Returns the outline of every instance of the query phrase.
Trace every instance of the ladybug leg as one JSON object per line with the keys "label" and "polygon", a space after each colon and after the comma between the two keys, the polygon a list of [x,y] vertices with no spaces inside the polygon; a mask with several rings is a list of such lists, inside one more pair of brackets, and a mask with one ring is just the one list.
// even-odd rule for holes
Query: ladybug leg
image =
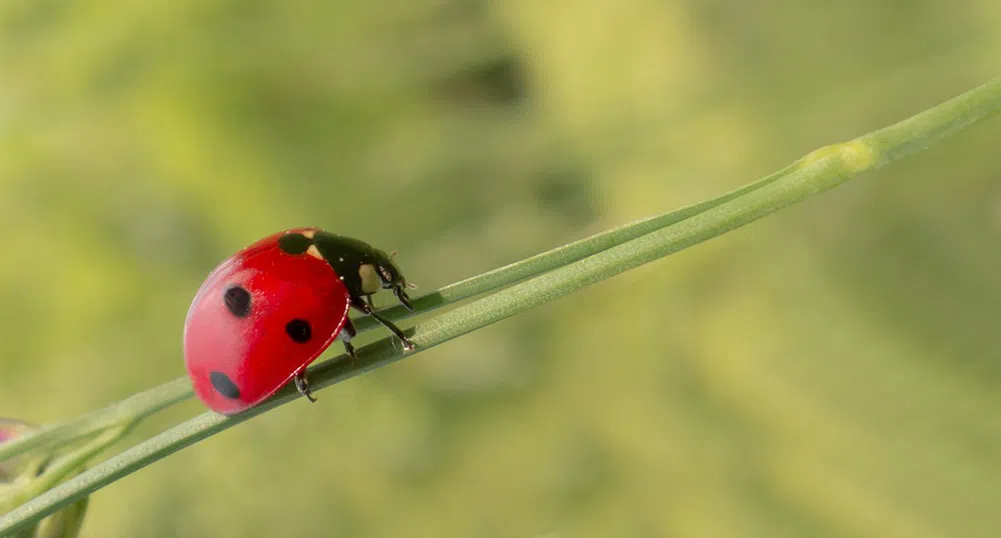
{"label": "ladybug leg", "polygon": [[374,311],[375,307],[373,299],[373,295],[366,295],[365,298],[366,301],[370,308],[371,307]]}
{"label": "ladybug leg", "polygon": [[414,309],[409,296],[408,296],[403,285],[398,285],[393,287],[393,292],[401,304],[410,311],[412,312]]}
{"label": "ladybug leg", "polygon": [[306,377],[306,372],[305,369],[295,375],[294,382],[297,390],[311,402],[317,402],[316,398],[312,396],[308,381]]}
{"label": "ladybug leg", "polygon": [[402,342],[405,350],[411,350],[415,348],[415,344],[394,324],[391,321],[380,315],[368,304],[363,300],[357,297],[351,297],[351,306],[366,314],[371,316],[396,335]]}
{"label": "ladybug leg", "polygon": [[347,319],[341,332],[338,336],[338,339],[342,340],[346,351],[352,360],[357,358],[356,352],[354,346],[349,342],[357,333],[357,331],[350,319]]}

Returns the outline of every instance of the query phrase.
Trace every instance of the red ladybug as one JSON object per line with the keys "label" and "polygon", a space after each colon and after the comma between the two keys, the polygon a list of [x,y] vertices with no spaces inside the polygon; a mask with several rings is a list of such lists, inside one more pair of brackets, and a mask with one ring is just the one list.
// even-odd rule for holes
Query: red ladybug
{"label": "red ladybug", "polygon": [[305,375],[306,368],[339,336],[348,353],[354,357],[354,349],[349,340],[357,333],[348,317],[349,308],[353,307],[375,318],[402,340],[405,350],[415,346],[394,324],[375,312],[370,296],[382,289],[391,289],[404,307],[413,310],[405,288],[410,287],[390,255],[361,241],[325,232],[316,228],[296,228],[269,236],[236,253],[213,270],[197,292],[188,312],[184,329],[184,350],[186,367],[196,394],[207,406],[219,413],[232,414],[245,410],[265,400],[292,379],[301,393],[313,401]]}

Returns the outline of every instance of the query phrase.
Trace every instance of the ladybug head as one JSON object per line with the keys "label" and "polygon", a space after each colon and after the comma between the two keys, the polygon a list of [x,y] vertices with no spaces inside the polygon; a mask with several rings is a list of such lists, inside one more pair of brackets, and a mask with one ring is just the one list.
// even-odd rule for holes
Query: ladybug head
{"label": "ladybug head", "polygon": [[383,289],[391,289],[400,302],[409,310],[413,310],[412,304],[406,290],[408,288],[416,288],[416,285],[407,282],[401,271],[395,263],[394,259],[397,254],[396,250],[389,254],[383,251],[375,249],[375,263],[378,275]]}

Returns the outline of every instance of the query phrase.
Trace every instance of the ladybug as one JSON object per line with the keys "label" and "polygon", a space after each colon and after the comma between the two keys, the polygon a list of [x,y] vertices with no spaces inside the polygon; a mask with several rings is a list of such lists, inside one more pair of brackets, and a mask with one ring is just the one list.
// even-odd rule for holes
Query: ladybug
{"label": "ladybug", "polygon": [[390,255],[362,241],[304,226],[265,237],[228,258],[212,271],[197,292],[189,308],[184,327],[183,343],[186,368],[198,398],[214,411],[228,415],[244,411],[267,399],[292,379],[300,393],[314,402],[305,373],[308,366],[337,339],[341,339],[348,354],[354,358],[355,352],[350,340],[357,333],[347,314],[353,308],[373,317],[400,338],[406,351],[415,346],[396,325],[376,312],[371,297],[382,289],[390,289],[407,309],[414,310],[405,289],[411,288]]}

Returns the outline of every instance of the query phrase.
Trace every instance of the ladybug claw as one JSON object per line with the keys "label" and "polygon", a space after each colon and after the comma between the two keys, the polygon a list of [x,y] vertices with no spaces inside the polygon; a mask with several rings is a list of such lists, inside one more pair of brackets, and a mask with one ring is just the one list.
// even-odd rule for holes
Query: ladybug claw
{"label": "ladybug claw", "polygon": [[357,331],[350,319],[347,319],[341,332],[337,338],[341,340],[344,346],[346,352],[350,357],[353,360],[357,359],[355,348],[351,343],[352,338],[357,335]]}
{"label": "ladybug claw", "polygon": [[294,379],[295,385],[298,391],[312,403],[316,403],[317,399],[313,397],[304,371],[296,375]]}

